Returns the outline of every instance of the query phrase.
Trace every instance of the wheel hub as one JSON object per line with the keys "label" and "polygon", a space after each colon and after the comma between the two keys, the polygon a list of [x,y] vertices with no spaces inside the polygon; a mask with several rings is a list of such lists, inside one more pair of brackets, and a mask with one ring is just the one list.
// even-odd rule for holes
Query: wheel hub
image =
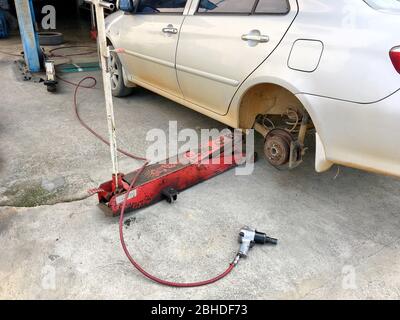
{"label": "wheel hub", "polygon": [[109,66],[109,73],[110,71],[112,89],[116,89],[118,85],[119,79],[119,72],[117,63],[117,59],[112,54],[111,57],[111,62]]}
{"label": "wheel hub", "polygon": [[264,152],[266,157],[271,164],[275,166],[280,166],[284,165],[288,163],[290,158],[290,148],[293,138],[290,133],[285,130],[281,129],[274,129],[267,135],[264,146]]}

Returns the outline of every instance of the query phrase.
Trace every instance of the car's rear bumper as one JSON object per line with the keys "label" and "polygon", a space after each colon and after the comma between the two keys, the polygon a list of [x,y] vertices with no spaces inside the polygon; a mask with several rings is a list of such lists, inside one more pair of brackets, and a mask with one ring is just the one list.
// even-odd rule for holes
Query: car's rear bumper
{"label": "car's rear bumper", "polygon": [[318,133],[324,148],[326,159],[331,162],[390,175],[400,176],[400,89],[390,96],[374,103],[362,104],[303,94],[298,94],[299,98],[307,108],[317,128]]}

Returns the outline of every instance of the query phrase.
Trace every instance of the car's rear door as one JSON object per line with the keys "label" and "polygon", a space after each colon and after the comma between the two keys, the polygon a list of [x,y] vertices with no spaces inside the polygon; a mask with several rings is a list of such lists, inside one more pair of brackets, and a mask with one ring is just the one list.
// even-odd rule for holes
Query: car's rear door
{"label": "car's rear door", "polygon": [[189,13],[182,26],[178,46],[176,64],[179,83],[185,99],[195,104],[220,114],[226,114],[231,100],[239,86],[276,48],[297,15],[298,8],[296,0],[193,0]]}
{"label": "car's rear door", "polygon": [[190,0],[141,0],[138,8],[136,14],[126,14],[120,22],[121,24],[120,33],[124,35],[120,37],[120,46],[125,48],[124,61],[124,66],[127,70],[131,80],[145,83],[160,89],[176,96],[183,96],[178,84],[175,66],[176,51],[180,29],[184,18],[185,9],[188,10],[190,4]]}

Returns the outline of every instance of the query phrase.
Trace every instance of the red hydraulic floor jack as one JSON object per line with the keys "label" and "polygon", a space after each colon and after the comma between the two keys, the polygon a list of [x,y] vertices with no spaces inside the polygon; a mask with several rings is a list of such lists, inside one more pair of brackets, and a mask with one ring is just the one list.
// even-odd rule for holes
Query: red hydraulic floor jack
{"label": "red hydraulic floor jack", "polygon": [[[196,152],[187,152],[179,157],[180,161],[172,161],[168,160],[164,163],[147,165],[134,172],[125,175],[119,172],[117,155],[116,130],[114,117],[110,70],[111,49],[107,45],[104,16],[104,8],[112,9],[114,5],[108,2],[91,0],[96,12],[98,31],[99,49],[103,74],[103,81],[108,123],[109,141],[113,171],[112,180],[101,184],[99,188],[93,191],[98,193],[99,205],[107,211],[110,215],[115,216],[120,215],[122,207],[128,211],[152,204],[164,199],[170,202],[175,201],[179,192],[203,181],[211,178],[236,166],[244,160],[244,156],[242,152],[242,135],[227,134],[208,142],[207,146],[203,146]],[[119,53],[123,53],[124,49],[115,49]]]}
{"label": "red hydraulic floor jack", "polygon": [[105,210],[106,214],[116,216],[120,214],[122,205],[126,198],[126,211],[137,209],[153,204],[164,199],[170,203],[176,201],[178,193],[192,186],[211,178],[237,166],[245,160],[245,156],[242,151],[242,142],[241,136],[236,136],[232,134],[223,135],[209,142],[207,146],[195,152],[189,151],[178,157],[172,158],[164,162],[149,165],[144,168],[134,186],[127,197],[126,195],[133,178],[137,176],[138,170],[126,175],[118,174],[116,184],[114,179],[100,185],[98,192],[99,204]]}

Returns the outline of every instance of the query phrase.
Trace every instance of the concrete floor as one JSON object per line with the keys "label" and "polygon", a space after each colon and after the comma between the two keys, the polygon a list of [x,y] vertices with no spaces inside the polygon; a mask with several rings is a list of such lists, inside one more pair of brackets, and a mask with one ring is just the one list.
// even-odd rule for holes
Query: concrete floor
{"label": "concrete floor", "polygon": [[[162,287],[147,280],[131,267],[119,245],[117,219],[107,218],[96,206],[96,198],[84,199],[87,190],[110,178],[109,150],[76,122],[72,108],[72,87],[60,83],[58,94],[48,94],[42,84],[19,81],[13,66],[13,58],[0,54],[0,206],[0,299],[315,299],[400,299],[400,180],[341,167],[338,177],[336,168],[324,174],[315,174],[313,166],[313,152],[309,153],[301,166],[293,171],[277,171],[262,160],[258,162],[253,175],[241,177],[229,172],[184,192],[175,205],[161,203],[127,216],[131,224],[125,226],[126,239],[133,254],[150,272],[170,280],[193,281],[211,277],[225,268],[238,248],[237,232],[244,225],[254,226],[281,240],[277,247],[255,247],[248,258],[242,261],[230,276],[218,283],[208,287],[192,289],[175,289]],[[121,146],[144,155],[148,143],[144,143],[146,132],[154,128],[167,129],[169,120],[177,120],[180,128],[224,128],[221,124],[145,90],[139,89],[129,98],[115,100],[116,115]],[[92,127],[106,135],[105,111],[101,90],[83,90],[80,94],[82,116]],[[19,47],[18,38],[0,42],[1,50],[12,51]],[[131,171],[139,164],[121,157],[123,172]],[[84,74],[64,75],[71,81],[78,81]],[[262,141],[260,137],[256,141],[258,153],[262,154]],[[100,79],[99,72],[90,74]]]}

